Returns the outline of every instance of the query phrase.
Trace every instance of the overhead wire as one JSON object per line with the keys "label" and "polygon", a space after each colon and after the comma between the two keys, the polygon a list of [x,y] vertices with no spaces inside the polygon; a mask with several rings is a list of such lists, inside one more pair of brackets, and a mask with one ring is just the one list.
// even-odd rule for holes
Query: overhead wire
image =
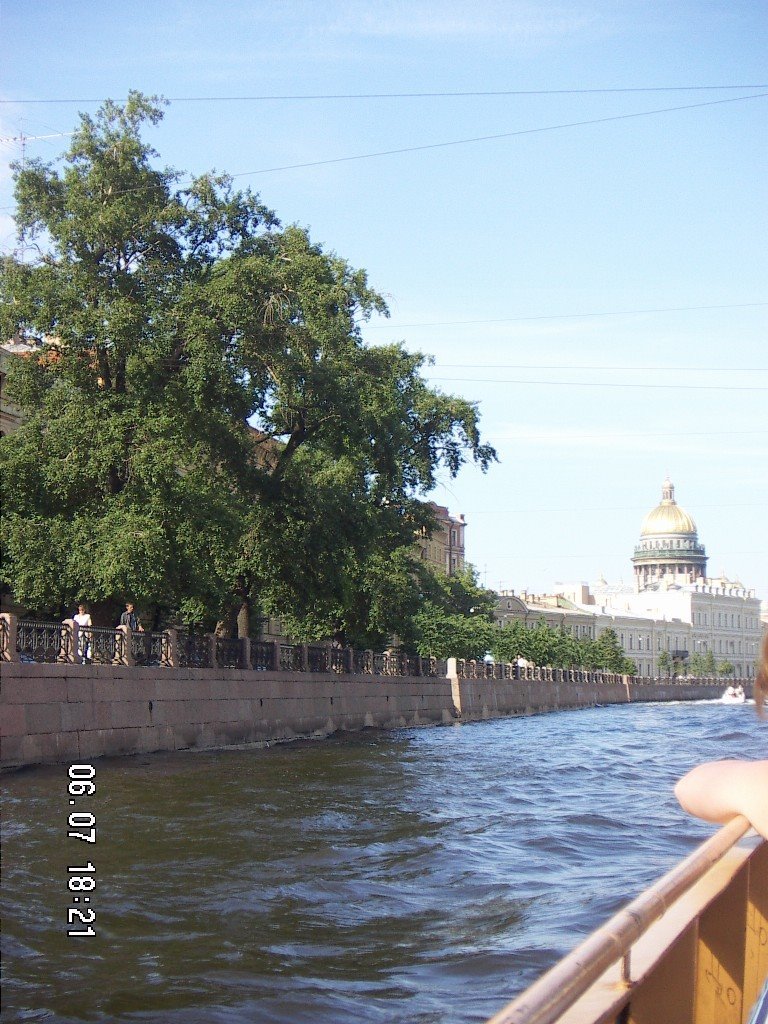
{"label": "overhead wire", "polygon": [[733,103],[756,99],[765,98],[768,93],[758,93],[747,96],[735,97],[643,111],[608,116],[527,129],[520,129],[508,132],[479,136],[428,144],[377,151],[372,152],[285,165],[280,165],[232,174],[232,178],[320,166],[437,149],[528,135],[650,116],[660,114]]}
{"label": "overhead wire", "polygon": [[466,326],[502,323],[527,322],[542,320],[570,319],[632,315],[651,313],[679,312],[758,307],[768,306],[768,300],[744,303],[695,305],[691,306],[658,307],[608,311],[520,316],[483,319],[444,321],[434,321],[403,323],[393,323],[389,321],[379,324],[365,324],[367,330],[395,330],[408,328]]}
{"label": "overhead wire", "polygon": [[495,384],[505,384],[539,386],[617,388],[689,390],[742,391],[757,392],[768,391],[768,386],[756,386],[689,384],[656,384],[632,382],[563,381],[541,380],[530,380],[487,378],[458,378],[442,377],[431,374],[427,367],[425,371],[431,380],[456,384],[472,383]]}
{"label": "overhead wire", "polygon": [[639,366],[596,364],[496,364],[483,363],[481,366],[474,362],[469,364],[447,363],[437,359],[435,365],[445,368],[470,368],[478,370],[495,369],[534,369],[567,370],[628,371],[657,372],[666,372],[670,371],[731,373],[750,372],[768,372],[768,367],[719,367],[649,365]]}
{"label": "overhead wire", "polygon": [[[607,435],[612,439],[630,439],[649,437],[664,437],[723,436],[765,435],[768,431],[764,430],[742,430],[726,431],[715,429],[706,431],[661,431],[645,432],[641,431],[620,433],[612,432],[608,435],[604,433],[569,433],[568,438],[574,440],[597,439],[604,439]],[[513,441],[546,440],[560,440],[559,435],[547,434],[506,434],[502,435],[491,433],[484,435],[490,440],[495,438]]]}
{"label": "overhead wire", "polygon": [[[531,508],[471,509],[466,511],[464,515],[497,514],[529,514],[533,513],[562,514],[605,512],[642,511],[643,507],[638,505],[609,507],[602,505],[593,507],[585,506],[579,506],[559,508]],[[697,503],[697,508],[762,508],[767,506],[765,502],[730,502],[726,503]]]}
{"label": "overhead wire", "polygon": [[[768,92],[696,103],[621,114],[526,129],[518,129],[514,131],[427,144],[383,150],[360,154],[329,158],[232,173],[224,176],[229,180],[268,173],[341,163],[470,144],[573,128],[581,127],[681,111],[741,102],[768,97]],[[115,191],[112,195],[120,195],[149,190],[159,186],[151,185]],[[194,176],[189,176],[186,180],[192,183],[196,180]]]}
{"label": "overhead wire", "polygon": [[[374,99],[491,97],[565,95],[588,95],[660,92],[709,91],[768,88],[768,83],[752,84],[728,84],[680,86],[602,87],[594,88],[503,90],[478,90],[452,91],[446,90],[354,93],[262,94],[234,96],[199,96],[157,97],[173,103],[219,102],[300,101]],[[103,98],[6,98],[0,99],[0,104],[64,104],[81,103],[88,104],[103,103]],[[126,102],[126,96],[114,102]]]}

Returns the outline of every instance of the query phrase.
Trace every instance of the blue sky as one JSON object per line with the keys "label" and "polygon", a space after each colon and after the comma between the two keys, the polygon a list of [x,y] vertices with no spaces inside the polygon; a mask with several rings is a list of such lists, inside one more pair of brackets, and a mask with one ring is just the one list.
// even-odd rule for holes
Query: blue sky
{"label": "blue sky", "polygon": [[[79,112],[134,88],[176,99],[150,137],[165,162],[193,173],[216,168],[259,193],[284,221],[309,226],[314,239],[366,271],[389,302],[392,316],[365,328],[369,343],[397,340],[435,357],[428,374],[435,386],[479,402],[484,433],[501,457],[486,475],[468,467],[453,482],[446,477],[431,497],[467,517],[467,554],[489,586],[550,591],[557,580],[631,580],[631,555],[644,514],[657,502],[665,474],[671,474],[680,504],[695,517],[714,574],[724,570],[768,599],[768,313],[767,204],[768,12],[763,2],[478,2],[262,2],[194,0],[123,4],[78,0],[1,0],[0,22],[0,138],[71,132]],[[14,247],[9,161],[20,156],[19,143],[0,143],[0,247]],[[29,140],[26,153],[52,160],[67,146],[67,137]],[[348,96],[348,98],[212,100],[205,97]],[[461,96],[398,96],[393,93],[475,93]]]}

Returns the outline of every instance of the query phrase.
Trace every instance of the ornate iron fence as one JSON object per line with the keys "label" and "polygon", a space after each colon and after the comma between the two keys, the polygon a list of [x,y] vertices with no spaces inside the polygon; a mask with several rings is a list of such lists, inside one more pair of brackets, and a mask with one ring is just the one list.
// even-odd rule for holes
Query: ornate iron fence
{"label": "ornate iron fence", "polygon": [[[178,631],[177,666],[185,668],[250,668],[254,670],[345,674],[349,673],[396,677],[419,676],[442,678],[448,675],[447,660],[430,657],[417,657],[393,650],[378,653],[335,647],[330,644],[296,645],[260,640],[250,640],[250,664],[244,664],[244,643],[238,639],[216,638],[215,647],[211,636],[188,629]],[[8,623],[15,619],[16,655],[21,662],[81,662],[99,664],[123,664],[128,660],[140,666],[171,666],[171,634],[132,632],[131,637],[131,659],[126,660],[125,635],[121,629],[85,627],[78,630],[77,650],[70,624],[20,620],[6,616],[0,618],[0,650],[9,658],[8,646],[13,640],[14,630]],[[503,679],[557,683],[616,684],[626,682],[627,676],[602,670],[552,667],[493,661],[456,659],[458,677],[468,679]],[[671,679],[655,679],[656,683],[672,683]]]}
{"label": "ornate iron fence", "polygon": [[302,651],[300,646],[284,644],[280,644],[279,670],[286,671],[298,672],[302,671]]}
{"label": "ornate iron fence", "polygon": [[21,662],[51,663],[69,661],[72,655],[72,632],[69,625],[22,620],[18,622],[16,641],[16,648]]}
{"label": "ornate iron fence", "polygon": [[169,639],[166,633],[151,633],[133,632],[131,636],[131,653],[135,664],[149,667],[167,664],[169,656]]}
{"label": "ornate iron fence", "polygon": [[329,671],[329,654],[327,646],[315,645],[309,645],[307,649],[307,657],[308,671],[320,673]]}
{"label": "ornate iron fence", "polygon": [[125,659],[125,636],[123,632],[111,628],[93,627],[80,629],[78,641],[79,654],[84,661],[96,664],[104,664],[123,663]]}
{"label": "ornate iron fence", "polygon": [[275,645],[271,642],[252,640],[250,646],[250,667],[258,671],[273,670],[279,666],[275,666]]}
{"label": "ornate iron fence", "polygon": [[373,652],[368,650],[362,651],[355,649],[352,660],[353,672],[357,674],[374,674],[374,664],[373,666],[374,657]]}
{"label": "ornate iron fence", "polygon": [[0,657],[6,657],[5,652],[7,652],[10,644],[9,635],[8,624],[5,618],[0,618],[0,653]]}
{"label": "ornate iron fence", "polygon": [[240,639],[216,637],[216,656],[217,666],[223,668],[229,668],[233,669],[242,667],[243,658],[242,649],[242,643]]}
{"label": "ornate iron fence", "polygon": [[209,636],[192,632],[178,632],[178,659],[180,667],[205,668],[213,668],[211,646]]}
{"label": "ornate iron fence", "polygon": [[329,652],[330,670],[338,674],[344,674],[348,672],[349,658],[349,653],[348,649],[332,647]]}

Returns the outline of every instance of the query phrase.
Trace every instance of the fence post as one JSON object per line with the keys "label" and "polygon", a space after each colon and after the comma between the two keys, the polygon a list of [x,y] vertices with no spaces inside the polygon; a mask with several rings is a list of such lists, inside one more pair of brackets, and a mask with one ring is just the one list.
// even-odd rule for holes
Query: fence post
{"label": "fence post", "polygon": [[212,668],[218,668],[218,638],[215,633],[207,634],[209,643],[210,660]]}
{"label": "fence post", "polygon": [[178,631],[174,628],[170,628],[165,631],[166,643],[164,656],[161,660],[161,664],[167,667],[178,667],[179,662],[178,651]]}
{"label": "fence post", "polygon": [[[62,660],[70,663],[81,664],[84,662],[84,658],[80,651],[80,627],[78,622],[74,619],[66,619],[62,621],[62,626],[69,629],[72,640],[72,648],[68,656],[65,655]],[[62,645],[65,651],[65,645],[63,642]]]}
{"label": "fence post", "polygon": [[309,645],[305,643],[300,644],[301,672],[309,672],[309,660],[308,649]]}
{"label": "fence post", "polygon": [[17,640],[18,620],[17,616],[11,613],[0,613],[0,623],[2,627],[0,630],[0,661],[13,662],[18,662],[20,659],[16,648]]}
{"label": "fence post", "polygon": [[461,718],[462,714],[462,706],[459,673],[460,661],[454,657],[447,659],[447,678],[450,680],[452,707],[449,711],[452,718],[457,719]]}
{"label": "fence post", "polygon": [[123,654],[121,659],[117,654],[114,663],[129,666],[134,666],[134,660],[132,650],[132,631],[128,625],[118,625],[115,629],[116,634],[122,635],[123,645]]}
{"label": "fence post", "polygon": [[348,674],[352,674],[354,671],[354,648],[350,646],[344,650],[344,657],[345,669]]}
{"label": "fence post", "polygon": [[[56,659],[58,663],[71,663],[79,661],[76,651],[77,637],[77,623],[72,619],[66,619],[62,621],[62,629],[60,641],[59,655]],[[66,645],[66,638],[67,630],[72,638],[72,649],[67,654]]]}
{"label": "fence post", "polygon": [[272,643],[272,661],[273,659],[272,670],[279,671],[281,664],[281,642],[275,639]]}

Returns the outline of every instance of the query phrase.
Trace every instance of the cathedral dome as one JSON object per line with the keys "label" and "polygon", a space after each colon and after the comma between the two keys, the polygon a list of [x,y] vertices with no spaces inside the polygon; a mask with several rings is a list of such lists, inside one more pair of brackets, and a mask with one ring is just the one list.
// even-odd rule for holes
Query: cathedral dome
{"label": "cathedral dome", "polygon": [[703,545],[699,543],[696,525],[692,517],[677,504],[674,497],[674,486],[668,477],[662,486],[662,500],[643,520],[640,539],[636,546],[632,560],[634,566],[636,585],[639,591],[692,583],[706,576],[706,553]]}
{"label": "cathedral dome", "polygon": [[674,501],[674,486],[668,478],[664,483],[662,490],[662,502],[646,515],[641,528],[641,537],[656,535],[687,535],[695,537],[698,532],[693,518]]}

